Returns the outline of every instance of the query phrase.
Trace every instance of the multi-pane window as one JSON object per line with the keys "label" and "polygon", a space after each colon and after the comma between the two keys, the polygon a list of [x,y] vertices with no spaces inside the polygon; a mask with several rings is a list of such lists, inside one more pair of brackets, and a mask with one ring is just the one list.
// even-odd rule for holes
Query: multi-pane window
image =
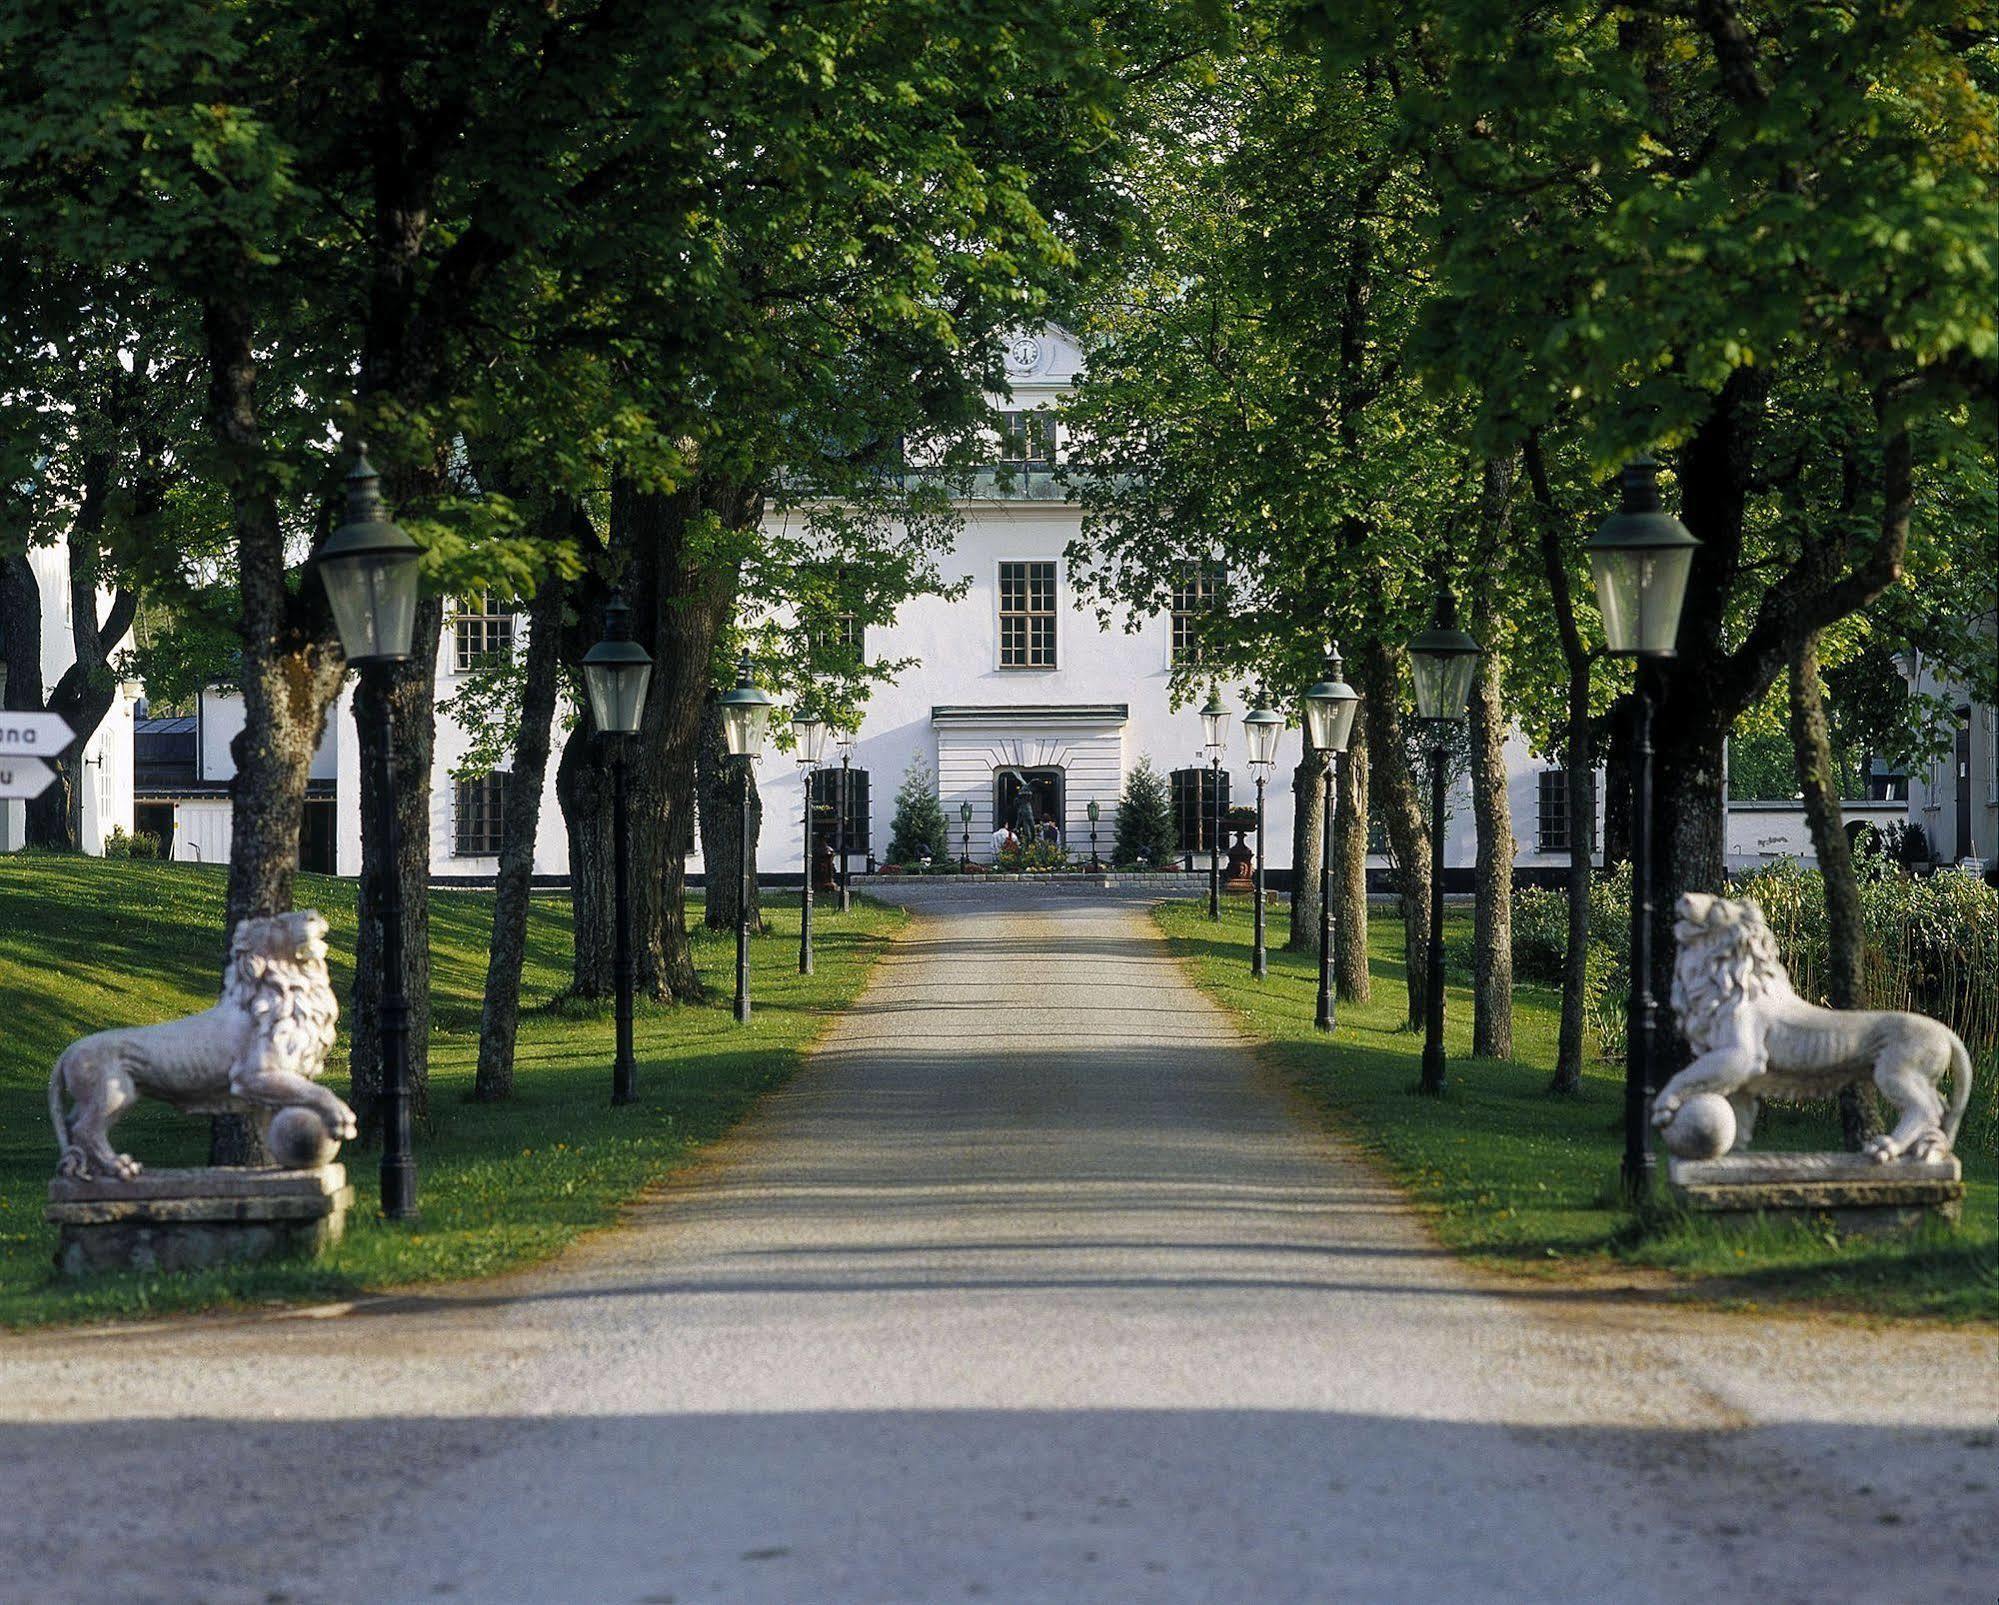
{"label": "multi-pane window", "polygon": [[[848,854],[865,854],[869,849],[869,776],[867,770],[856,767],[843,768],[835,762],[812,771],[811,784],[814,809],[814,828],[819,840],[828,846],[843,845]],[[840,830],[840,799],[844,787],[846,801],[844,836]]]}
{"label": "multi-pane window", "polygon": [[511,657],[514,646],[514,614],[510,611],[496,609],[490,593],[481,591],[462,598],[460,608],[454,615],[456,667],[460,673],[503,664]]}
{"label": "multi-pane window", "polygon": [[1204,564],[1187,569],[1173,587],[1171,610],[1171,643],[1172,661],[1176,664],[1198,661],[1200,617],[1214,608],[1219,594],[1221,575],[1219,565]]}
{"label": "multi-pane window", "polygon": [[1206,852],[1214,835],[1214,820],[1217,804],[1222,818],[1226,819],[1229,806],[1229,776],[1225,770],[1220,774],[1218,799],[1214,786],[1214,772],[1208,768],[1189,768],[1172,772],[1169,778],[1171,805],[1176,827],[1176,845],[1179,852]]}
{"label": "multi-pane window", "polygon": [[845,612],[837,616],[834,626],[834,639],[842,653],[857,666],[865,663],[865,626],[854,612]]}
{"label": "multi-pane window", "polygon": [[1049,469],[1055,464],[1055,425],[1053,415],[1045,410],[1002,411],[1000,434],[1000,466],[1017,469]]}
{"label": "multi-pane window", "polygon": [[511,776],[505,772],[492,772],[479,778],[457,782],[454,830],[454,854],[461,857],[493,857],[501,853],[505,810]]}
{"label": "multi-pane window", "polygon": [[[1560,769],[1543,770],[1538,777],[1537,846],[1541,853],[1566,853],[1571,850],[1572,834],[1567,771]],[[1590,799],[1585,827],[1591,851],[1595,846],[1594,777],[1590,776],[1586,782],[1586,794]]]}
{"label": "multi-pane window", "polygon": [[1052,668],[1056,666],[1056,564],[1052,562],[1002,562],[999,566],[1000,667],[1005,668]]}

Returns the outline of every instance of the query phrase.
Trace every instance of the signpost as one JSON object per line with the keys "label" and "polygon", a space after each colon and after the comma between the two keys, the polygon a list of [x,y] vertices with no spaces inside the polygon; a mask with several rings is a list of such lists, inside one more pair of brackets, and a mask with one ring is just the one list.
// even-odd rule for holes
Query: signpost
{"label": "signpost", "polygon": [[60,715],[53,712],[0,712],[0,759],[57,756],[70,746],[75,738],[72,729]]}
{"label": "signpost", "polygon": [[55,773],[42,758],[58,756],[74,742],[73,730],[59,714],[36,712],[0,712],[0,799],[31,799],[38,796],[55,780]]}
{"label": "signpost", "polygon": [[13,759],[0,752],[0,799],[31,799],[40,795],[55,779],[55,771],[42,761],[34,758]]}

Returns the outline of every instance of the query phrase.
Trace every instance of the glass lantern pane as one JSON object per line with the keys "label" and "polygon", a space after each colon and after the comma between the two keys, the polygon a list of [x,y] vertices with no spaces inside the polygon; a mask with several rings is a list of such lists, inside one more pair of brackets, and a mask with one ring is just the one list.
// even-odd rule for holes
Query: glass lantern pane
{"label": "glass lantern pane", "polygon": [[419,585],[419,561],[415,552],[365,553],[323,563],[322,578],[346,657],[351,662],[406,658],[410,653]]}
{"label": "glass lantern pane", "polygon": [[1607,649],[1613,654],[1624,655],[1640,650],[1643,583],[1645,563],[1641,553],[1631,549],[1592,550],[1591,562],[1598,603],[1604,622]]}
{"label": "glass lantern pane", "polygon": [[1660,549],[1647,555],[1640,584],[1641,614],[1639,651],[1647,653],[1669,653],[1675,650],[1678,627],[1695,548],[1687,545]]}
{"label": "glass lantern pane", "polygon": [[1279,740],[1283,727],[1280,723],[1258,721],[1246,724],[1249,744],[1249,761],[1254,764],[1274,764]]}
{"label": "glass lantern pane", "polygon": [[594,721],[600,731],[612,734],[636,734],[639,728],[651,672],[650,665],[639,663],[585,664],[585,677]]}
{"label": "glass lantern pane", "polygon": [[1315,744],[1328,751],[1343,752],[1348,748],[1359,702],[1357,698],[1347,698],[1332,703],[1324,740],[1319,740],[1315,735]]}

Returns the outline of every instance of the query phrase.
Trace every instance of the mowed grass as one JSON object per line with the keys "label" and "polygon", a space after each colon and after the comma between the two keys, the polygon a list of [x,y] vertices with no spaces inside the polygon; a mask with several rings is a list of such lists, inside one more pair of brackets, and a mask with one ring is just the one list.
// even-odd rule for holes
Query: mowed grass
{"label": "mowed grass", "polygon": [[[695,958],[712,995],[703,1004],[669,1009],[640,1003],[635,1032],[641,1103],[616,1110],[609,1103],[613,1024],[608,1006],[546,1005],[567,983],[572,953],[567,895],[536,898],[530,918],[514,1101],[499,1106],[470,1103],[491,920],[490,895],[456,890],[432,893],[433,1024],[429,1119],[417,1132],[422,1220],[396,1227],[378,1219],[377,1151],[348,1144],[341,1156],[359,1193],[343,1242],[321,1260],[176,1275],[120,1276],[75,1286],[52,1277],[54,1230],[40,1219],[56,1154],[45,1102],[49,1066],[68,1041],[104,1026],[155,1021],[208,1006],[218,993],[225,872],[220,868],[18,854],[0,859],[0,1324],[15,1325],[345,1296],[395,1285],[497,1274],[553,1255],[583,1231],[613,1222],[621,1206],[731,1125],[794,1070],[830,1015],[851,999],[904,916],[874,905],[817,911],[815,976],[798,976],[796,894],[775,896],[767,912],[772,931],[754,942],[753,1021],[740,1027],[731,1018],[734,935],[695,931]],[[207,1126],[148,1103],[118,1125],[117,1144],[153,1166],[204,1163]],[[345,1006],[356,925],[353,883],[302,876],[296,899],[328,916],[334,985]],[[325,1080],[345,1095],[347,1039],[344,1024]]]}
{"label": "mowed grass", "polygon": [[[1550,988],[1520,987],[1515,996],[1513,1061],[1469,1060],[1472,1006],[1468,987],[1447,986],[1448,1089],[1441,1099],[1417,1095],[1422,1036],[1407,1029],[1400,923],[1378,915],[1370,923],[1372,998],[1363,1005],[1341,1004],[1332,1038],[1315,1030],[1316,956],[1271,950],[1269,979],[1259,984],[1250,974],[1251,909],[1236,898],[1217,926],[1198,903],[1164,904],[1155,917],[1199,985],[1234,1014],[1283,1070],[1425,1207],[1445,1245],[1477,1261],[1547,1277],[1581,1277],[1623,1264],[1666,1271],[1684,1294],[1743,1306],[1808,1301],[1871,1313],[1964,1318],[1999,1318],[1999,1182],[1990,1152],[1962,1152],[1968,1187],[1962,1224],[1888,1241],[1839,1235],[1825,1222],[1770,1224],[1744,1235],[1666,1213],[1641,1230],[1618,1202],[1622,1069],[1592,1064],[1579,1097],[1557,1098],[1547,1094],[1559,1023],[1559,995]],[[1760,1149],[1837,1148],[1837,1123],[1828,1106],[1768,1108],[1756,1134]],[[1282,915],[1273,910],[1272,934],[1282,940]]]}

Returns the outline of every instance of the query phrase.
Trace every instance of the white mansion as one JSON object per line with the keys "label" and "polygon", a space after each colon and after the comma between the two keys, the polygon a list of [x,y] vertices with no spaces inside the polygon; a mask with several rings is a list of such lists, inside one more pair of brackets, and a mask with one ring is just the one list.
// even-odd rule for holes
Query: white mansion
{"label": "white mansion", "polygon": [[[1171,780],[1184,850],[1195,849],[1206,758],[1198,710],[1169,706],[1168,682],[1187,617],[1202,601],[1191,589],[1135,632],[1102,628],[1071,585],[1064,554],[1081,521],[1055,480],[1056,431],[1032,416],[1050,409],[1078,374],[1082,354],[1059,329],[1016,338],[1009,351],[1009,424],[998,453],[1007,473],[983,475],[959,507],[963,525],[943,570],[966,585],[959,598],[917,597],[861,645],[870,656],[920,664],[874,694],[852,751],[857,873],[885,853],[895,791],[915,764],[932,773],[957,849],[964,838],[960,806],[971,804],[971,855],[988,860],[995,817],[1011,819],[1021,778],[1077,857],[1089,856],[1091,803],[1099,805],[1098,844],[1108,853],[1124,777],[1143,758]],[[86,803],[85,849],[97,852],[112,823],[155,831],[177,860],[226,861],[229,848],[229,743],[242,721],[240,698],[220,688],[204,694],[190,718],[139,721],[137,775],[133,774],[129,696],[90,747],[98,796]],[[1911,776],[1908,799],[1846,805],[1855,819],[1919,818],[1946,859],[1953,844],[1989,859],[1999,818],[1992,709],[1966,707],[1957,776]],[[521,805],[503,774],[465,782],[454,778],[469,741],[447,711],[439,714],[432,799],[430,861],[439,880],[487,880],[496,872],[502,808]],[[349,682],[313,768],[302,857],[304,867],[349,875],[359,872],[358,767]],[[1510,791],[1520,870],[1559,873],[1569,851],[1561,775],[1516,737],[1510,744]],[[796,875],[802,858],[803,779],[789,755],[769,750],[757,775],[765,804],[758,865],[766,875]],[[447,616],[439,660],[439,702],[449,701],[461,673],[492,653],[521,647],[524,621],[473,603]],[[1811,851],[1796,804],[1739,802],[1730,806],[1729,855],[1739,867]],[[1287,731],[1268,791],[1269,864],[1288,869],[1298,731]],[[536,874],[567,875],[567,845],[551,766],[539,807]],[[1230,802],[1253,798],[1240,730],[1248,689],[1222,688],[1233,713]],[[1446,838],[1447,864],[1467,874],[1475,856],[1468,796],[1458,796]],[[0,849],[19,844],[18,803],[0,817]],[[57,619],[68,591],[48,566],[49,617]]]}

